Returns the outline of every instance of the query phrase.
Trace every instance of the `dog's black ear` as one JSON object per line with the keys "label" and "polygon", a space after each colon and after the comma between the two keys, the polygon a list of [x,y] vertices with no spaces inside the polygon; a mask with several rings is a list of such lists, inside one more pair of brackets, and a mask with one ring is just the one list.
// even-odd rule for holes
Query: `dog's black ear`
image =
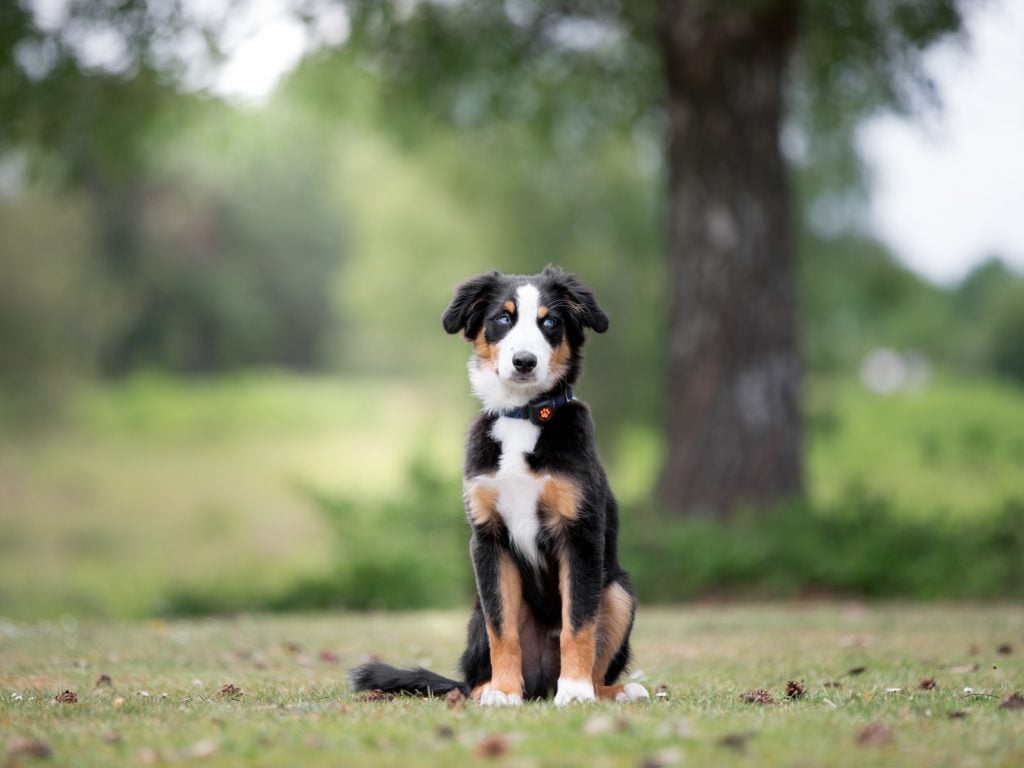
{"label": "dog's black ear", "polygon": [[588,327],[599,333],[607,332],[609,325],[609,317],[598,303],[592,290],[581,283],[575,275],[569,273],[554,265],[549,265],[544,269],[543,276],[549,280],[554,290],[560,293],[565,301],[570,314],[580,326]]}
{"label": "dog's black ear", "polygon": [[473,339],[478,333],[483,322],[486,309],[502,279],[502,275],[498,270],[476,276],[465,281],[456,287],[454,297],[442,316],[442,324],[446,333],[453,334],[462,330],[468,339]]}

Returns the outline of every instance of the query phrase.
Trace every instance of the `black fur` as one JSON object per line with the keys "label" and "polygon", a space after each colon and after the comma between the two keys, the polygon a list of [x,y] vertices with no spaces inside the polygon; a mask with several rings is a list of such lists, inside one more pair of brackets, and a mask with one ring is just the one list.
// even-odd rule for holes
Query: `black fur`
{"label": "black fur", "polygon": [[444,695],[453,690],[458,689],[465,695],[469,695],[469,688],[464,684],[421,668],[401,670],[379,662],[370,662],[355,668],[349,672],[350,681],[356,690],[373,690],[377,689],[395,693],[404,693],[416,695]]}
{"label": "black fur", "polygon": [[[518,565],[525,603],[529,608],[532,657],[522,656],[525,698],[546,697],[556,686],[560,666],[558,633],[561,626],[561,598],[558,580],[558,555],[568,556],[573,599],[569,619],[574,631],[596,618],[603,589],[616,582],[632,597],[630,579],[617,560],[618,508],[597,453],[593,423],[587,405],[575,399],[557,410],[552,420],[543,426],[533,451],[525,456],[529,468],[538,474],[552,473],[572,480],[583,493],[576,521],[554,534],[540,525],[537,543],[541,560],[539,568],[525,561],[512,545],[504,525],[472,525],[471,551],[477,582],[477,597],[468,628],[466,649],[459,663],[464,682],[453,681],[423,669],[401,670],[379,663],[363,665],[350,674],[356,690],[375,688],[412,693],[442,693],[457,688],[465,693],[492,678],[487,619],[500,635],[503,620],[497,585],[499,555],[508,553]],[[575,383],[580,373],[586,330],[605,333],[610,323],[591,290],[563,270],[550,266],[537,276],[505,276],[495,271],[472,278],[459,285],[441,320],[447,333],[461,332],[472,341],[483,331],[488,344],[498,343],[512,322],[537,320],[503,317],[505,304],[525,282],[535,285],[554,322],[541,330],[552,349],[566,339],[571,352],[565,375],[537,398],[554,396]],[[484,411],[470,427],[463,470],[467,479],[496,472],[501,456],[501,446],[490,433],[498,416]],[[610,686],[629,663],[629,633],[616,651],[603,681]]]}

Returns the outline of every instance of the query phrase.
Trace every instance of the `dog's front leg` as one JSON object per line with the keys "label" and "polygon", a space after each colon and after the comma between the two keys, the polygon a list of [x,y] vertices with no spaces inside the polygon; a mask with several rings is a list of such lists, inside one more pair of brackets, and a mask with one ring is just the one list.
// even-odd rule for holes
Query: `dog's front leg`
{"label": "dog's front leg", "polygon": [[574,701],[595,701],[595,691],[593,680],[596,651],[596,626],[600,603],[602,562],[599,548],[585,537],[569,542],[559,560],[559,581],[562,604],[562,625],[560,633],[560,654],[561,664],[555,699],[555,705],[563,706]]}
{"label": "dog's front leg", "polygon": [[522,612],[522,585],[518,567],[493,533],[488,531],[474,531],[472,549],[477,586],[484,614],[489,644],[492,676],[490,681],[480,693],[480,704],[494,706],[508,705],[515,706],[522,704],[523,696],[522,658],[519,631]]}

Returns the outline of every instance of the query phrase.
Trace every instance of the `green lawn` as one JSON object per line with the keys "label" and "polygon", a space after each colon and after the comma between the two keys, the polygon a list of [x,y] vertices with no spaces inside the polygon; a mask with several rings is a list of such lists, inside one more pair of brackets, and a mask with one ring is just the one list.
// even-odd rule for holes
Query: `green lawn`
{"label": "green lawn", "polygon": [[[652,690],[664,685],[668,697],[631,705],[576,706],[562,711],[545,702],[503,712],[471,706],[450,710],[443,700],[360,701],[348,691],[343,670],[374,652],[389,660],[449,670],[460,649],[465,612],[233,618],[165,623],[0,623],[0,741],[7,750],[23,739],[40,739],[52,750],[51,765],[100,766],[184,762],[203,756],[205,765],[458,765],[475,762],[513,765],[964,766],[1018,766],[1024,763],[1024,710],[1000,709],[1000,697],[1024,689],[1024,606],[811,604],[641,609],[635,633],[636,673]],[[767,705],[743,703],[740,693],[766,688],[775,700]],[[796,701],[784,698],[786,681],[803,680],[807,693]],[[66,689],[77,693],[78,703],[56,703],[53,697]],[[216,694],[228,682],[242,691],[237,699]],[[928,677],[938,684],[932,691],[918,687]],[[97,687],[94,682],[105,673],[113,684]],[[479,755],[488,750],[504,753],[494,760]]]}

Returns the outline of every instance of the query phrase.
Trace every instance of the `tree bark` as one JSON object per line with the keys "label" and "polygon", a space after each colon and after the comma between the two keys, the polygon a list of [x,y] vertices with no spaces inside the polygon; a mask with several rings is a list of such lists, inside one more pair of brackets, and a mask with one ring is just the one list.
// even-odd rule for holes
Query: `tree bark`
{"label": "tree bark", "polygon": [[799,404],[800,370],[796,319],[796,278],[791,196],[778,138],[784,106],[783,80],[798,26],[796,2],[719,2],[696,0],[663,0],[661,34],[669,107],[667,239],[670,291],[667,424],[668,452],[659,487],[660,501],[675,514],[724,515],[743,503],[763,504],[798,495],[802,492],[802,440]]}

